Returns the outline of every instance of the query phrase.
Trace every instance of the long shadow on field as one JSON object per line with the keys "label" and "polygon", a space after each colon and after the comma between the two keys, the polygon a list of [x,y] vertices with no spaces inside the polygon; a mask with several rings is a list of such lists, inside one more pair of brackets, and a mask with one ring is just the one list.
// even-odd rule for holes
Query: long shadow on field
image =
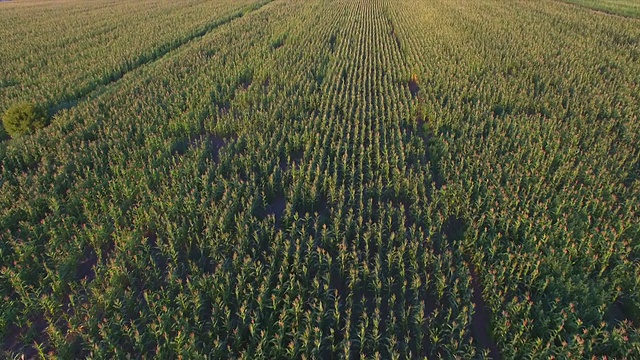
{"label": "long shadow on field", "polygon": [[473,292],[474,312],[472,323],[472,329],[474,338],[478,343],[479,347],[484,350],[488,348],[491,359],[501,359],[499,350],[495,342],[491,337],[490,332],[490,322],[491,314],[482,296],[482,288],[480,284],[480,280],[476,272],[472,262],[469,262],[469,268],[471,279]]}
{"label": "long shadow on field", "polygon": [[[471,260],[465,254],[466,264],[470,273],[473,297],[474,310],[471,324],[473,339],[477,342],[476,346],[482,350],[488,350],[492,360],[501,359],[499,349],[495,342],[491,336],[490,325],[491,313],[483,298],[481,281]],[[442,229],[448,243],[446,244],[440,244],[440,251],[444,251],[448,244],[462,241],[467,227],[463,219],[454,216],[450,216]]]}
{"label": "long shadow on field", "polygon": [[442,146],[441,141],[433,132],[430,127],[424,114],[423,114],[418,110],[415,121],[404,126],[404,130],[408,141],[410,141],[412,137],[417,137],[426,150],[424,156],[416,159],[408,158],[409,164],[407,165],[414,166],[413,162],[418,161],[425,163],[429,163],[432,179],[435,185],[436,189],[441,189],[445,181],[440,165],[442,156]]}
{"label": "long shadow on field", "polygon": [[48,340],[45,330],[49,324],[40,314],[31,318],[28,323],[21,328],[14,324],[10,325],[7,330],[7,334],[3,342],[2,351],[5,351],[12,355],[18,353],[22,355],[21,359],[35,359],[39,353],[33,345],[26,345],[25,339],[28,338],[40,344],[46,344]]}

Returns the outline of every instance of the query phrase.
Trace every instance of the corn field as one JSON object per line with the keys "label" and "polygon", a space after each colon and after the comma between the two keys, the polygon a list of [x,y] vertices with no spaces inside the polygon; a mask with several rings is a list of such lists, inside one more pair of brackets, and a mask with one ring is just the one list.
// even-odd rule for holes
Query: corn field
{"label": "corn field", "polygon": [[17,0],[0,4],[0,112],[25,99],[47,106],[52,124],[30,135],[3,139],[0,150],[0,358],[175,359],[439,359],[640,359],[640,20],[550,0],[209,0],[57,1]]}

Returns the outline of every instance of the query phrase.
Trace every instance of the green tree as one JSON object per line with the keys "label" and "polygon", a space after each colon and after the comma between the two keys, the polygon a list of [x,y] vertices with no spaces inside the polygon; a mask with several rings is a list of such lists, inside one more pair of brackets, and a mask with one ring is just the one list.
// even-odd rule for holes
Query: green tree
{"label": "green tree", "polygon": [[34,104],[27,102],[21,102],[14,105],[7,110],[3,116],[2,121],[4,126],[4,130],[12,137],[16,137],[33,132],[37,129],[42,128],[47,125],[47,120],[44,111]]}

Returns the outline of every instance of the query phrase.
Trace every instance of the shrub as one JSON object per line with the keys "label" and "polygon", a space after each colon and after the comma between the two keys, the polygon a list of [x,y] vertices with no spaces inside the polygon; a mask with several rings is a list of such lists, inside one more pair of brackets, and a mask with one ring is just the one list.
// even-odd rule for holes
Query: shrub
{"label": "shrub", "polygon": [[35,105],[27,102],[22,102],[14,105],[7,110],[3,116],[2,121],[6,132],[12,137],[16,137],[33,132],[37,129],[43,128],[46,124],[46,117],[44,111]]}

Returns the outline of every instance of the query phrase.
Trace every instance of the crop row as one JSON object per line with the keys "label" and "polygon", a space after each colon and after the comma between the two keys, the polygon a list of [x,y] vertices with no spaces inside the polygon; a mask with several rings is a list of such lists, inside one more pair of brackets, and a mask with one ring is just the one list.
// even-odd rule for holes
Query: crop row
{"label": "crop row", "polygon": [[319,1],[274,1],[179,48],[57,116],[46,130],[0,144],[0,297],[0,331],[7,356],[41,353],[65,357],[252,358],[394,358],[433,357],[457,358],[585,357],[593,355],[634,358],[640,353],[637,325],[638,293],[638,170],[639,158],[637,42],[635,24],[585,12],[573,13],[561,4],[520,2],[508,8],[496,1]]}
{"label": "crop row", "polygon": [[467,228],[463,241],[482,278],[483,295],[493,315],[491,321],[492,335],[506,358],[519,358],[532,354],[543,357],[604,355],[633,358],[639,352],[638,331],[631,323],[638,320],[638,219],[639,109],[638,26],[633,20],[626,21],[550,3],[522,3],[513,10],[494,2],[469,3],[443,0],[416,10],[409,1],[394,7],[403,49],[422,82],[417,116],[431,123],[445,150],[439,162],[444,179]]}
{"label": "crop row", "polygon": [[216,26],[239,16],[258,2],[248,0],[215,2],[196,0],[173,2],[150,0],[136,0],[115,6],[106,0],[90,4],[78,1],[47,3],[29,1],[3,4],[0,16],[4,25],[0,31],[0,51],[3,55],[3,70],[0,74],[0,111],[3,112],[14,103],[21,100],[35,102],[54,112],[73,106],[93,91],[118,79],[128,72],[159,57]]}

